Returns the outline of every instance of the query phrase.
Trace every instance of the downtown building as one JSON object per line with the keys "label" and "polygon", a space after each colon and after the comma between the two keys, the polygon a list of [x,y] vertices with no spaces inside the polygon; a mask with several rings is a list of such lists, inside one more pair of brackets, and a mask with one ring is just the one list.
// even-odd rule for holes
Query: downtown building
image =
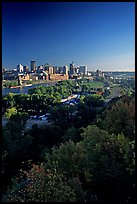
{"label": "downtown building", "polygon": [[31,62],[30,60],[30,68],[32,72],[35,72],[36,70],[36,61],[32,60]]}
{"label": "downtown building", "polygon": [[28,73],[29,71],[29,69],[27,65],[26,65],[24,66],[23,67],[23,72]]}
{"label": "downtown building", "polygon": [[68,75],[68,66],[63,66],[63,73],[64,75]]}
{"label": "downtown building", "polygon": [[79,74],[82,75],[87,75],[87,66],[83,65],[81,66],[79,66]]}
{"label": "downtown building", "polygon": [[73,61],[72,62],[70,65],[69,75],[74,75],[75,73],[75,67]]}
{"label": "downtown building", "polygon": [[22,64],[18,64],[17,67],[17,71],[19,72],[23,72],[23,65]]}

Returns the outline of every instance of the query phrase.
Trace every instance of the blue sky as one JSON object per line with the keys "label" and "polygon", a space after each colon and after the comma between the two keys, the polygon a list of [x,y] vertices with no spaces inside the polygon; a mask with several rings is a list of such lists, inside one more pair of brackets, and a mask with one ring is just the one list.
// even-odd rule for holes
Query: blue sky
{"label": "blue sky", "polygon": [[75,66],[83,65],[87,65],[89,70],[94,71],[98,68],[104,71],[135,71],[135,3],[133,2],[78,2],[53,2],[49,3],[45,2],[17,2],[19,3],[11,2],[2,2],[2,65],[7,68],[11,69],[15,68],[17,64],[21,64],[30,66],[30,60],[36,60],[37,65],[48,63],[55,66],[69,65],[73,59]]}

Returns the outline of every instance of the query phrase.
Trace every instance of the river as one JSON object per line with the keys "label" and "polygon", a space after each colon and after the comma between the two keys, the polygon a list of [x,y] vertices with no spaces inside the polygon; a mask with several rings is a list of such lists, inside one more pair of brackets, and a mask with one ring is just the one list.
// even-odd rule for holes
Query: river
{"label": "river", "polygon": [[2,88],[2,95],[5,95],[9,93],[15,93],[22,94],[20,93],[27,94],[28,94],[28,90],[34,88],[35,88],[42,85],[43,86],[53,86],[58,82],[49,82],[51,83],[46,82],[48,83],[34,84],[31,86],[22,87],[18,88]]}

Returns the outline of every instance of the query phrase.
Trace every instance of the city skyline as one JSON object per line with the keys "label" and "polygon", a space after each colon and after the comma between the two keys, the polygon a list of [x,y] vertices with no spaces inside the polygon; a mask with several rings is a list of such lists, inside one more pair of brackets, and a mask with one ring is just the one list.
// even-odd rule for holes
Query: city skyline
{"label": "city skyline", "polygon": [[30,61],[35,60],[38,66],[39,65],[47,63],[57,66],[69,65],[73,61],[76,66],[85,65],[88,67],[88,71],[93,71],[100,68],[103,71],[135,71],[135,2],[129,2],[75,2],[53,2],[49,3],[45,2],[21,2],[16,3],[2,2],[2,66],[11,69],[15,68],[19,64],[28,65],[30,68]]}

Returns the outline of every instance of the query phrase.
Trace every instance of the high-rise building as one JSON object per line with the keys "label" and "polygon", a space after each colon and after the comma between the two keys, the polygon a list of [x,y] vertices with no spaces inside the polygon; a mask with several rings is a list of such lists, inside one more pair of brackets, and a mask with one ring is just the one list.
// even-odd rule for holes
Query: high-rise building
{"label": "high-rise building", "polygon": [[36,61],[31,61],[30,64],[31,71],[35,71],[36,69]]}
{"label": "high-rise building", "polygon": [[68,75],[68,66],[63,66],[63,74]]}
{"label": "high-rise building", "polygon": [[70,65],[70,75],[76,74],[75,73],[75,69],[73,61],[72,62]]}
{"label": "high-rise building", "polygon": [[28,66],[26,64],[24,67],[23,65],[23,70],[24,72],[28,72],[29,70],[28,71]]}
{"label": "high-rise building", "polygon": [[59,68],[57,66],[53,66],[53,74],[59,74]]}
{"label": "high-rise building", "polygon": [[75,67],[75,73],[78,74],[79,74],[79,66]]}
{"label": "high-rise building", "polygon": [[17,66],[17,71],[19,72],[23,72],[23,65],[19,64]]}
{"label": "high-rise building", "polygon": [[61,65],[59,68],[58,66],[59,74],[63,74],[63,67]]}
{"label": "high-rise building", "polygon": [[48,70],[49,74],[53,74],[53,67],[51,66],[47,68],[49,69]]}
{"label": "high-rise building", "polygon": [[81,74],[86,75],[87,73],[87,66],[83,65],[84,66],[80,66],[79,69],[79,74]]}

